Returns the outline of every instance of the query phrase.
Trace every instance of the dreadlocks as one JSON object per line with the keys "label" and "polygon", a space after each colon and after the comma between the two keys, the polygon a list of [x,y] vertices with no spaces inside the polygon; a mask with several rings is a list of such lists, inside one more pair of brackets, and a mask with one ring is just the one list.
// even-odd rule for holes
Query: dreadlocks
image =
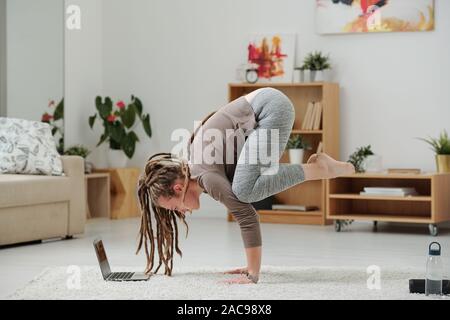
{"label": "dreadlocks", "polygon": [[[184,185],[182,195],[183,202],[190,177],[189,167],[186,162],[169,153],[158,153],[149,158],[144,171],[139,180],[138,185],[138,194],[142,215],[139,236],[139,242],[136,254],[140,251],[143,244],[147,260],[146,273],[152,272],[154,261],[155,245],[157,245],[159,259],[159,263],[154,273],[157,273],[163,262],[165,266],[165,275],[171,276],[173,265],[173,258],[174,246],[176,251],[181,257],[182,253],[178,246],[178,227],[176,218],[183,221],[186,228],[186,238],[188,234],[188,226],[186,222],[184,213],[174,210],[165,209],[157,205],[159,197],[163,196],[169,198],[175,196],[175,192],[172,187],[173,183],[179,178],[184,179]],[[156,224],[156,234],[154,234],[151,216],[152,211]]]}
{"label": "dreadlocks", "polygon": [[[139,235],[139,242],[136,254],[140,251],[143,244],[147,260],[147,266],[145,272],[150,274],[154,266],[154,261],[155,245],[157,245],[159,260],[159,264],[153,273],[157,273],[163,262],[165,266],[165,275],[171,275],[173,267],[173,254],[174,248],[181,258],[182,253],[178,246],[178,226],[176,218],[182,221],[186,227],[186,238],[189,230],[183,213],[176,210],[168,210],[157,205],[160,196],[170,198],[176,195],[172,187],[174,182],[179,178],[184,179],[184,185],[182,195],[183,202],[190,177],[190,171],[187,163],[183,160],[170,153],[158,153],[149,158],[144,171],[139,180],[138,185],[138,196],[142,214]],[[212,112],[203,119],[200,126],[192,133],[189,142],[192,143],[195,135],[200,127],[217,112]],[[152,211],[156,222],[156,239],[154,234],[151,216]]]}

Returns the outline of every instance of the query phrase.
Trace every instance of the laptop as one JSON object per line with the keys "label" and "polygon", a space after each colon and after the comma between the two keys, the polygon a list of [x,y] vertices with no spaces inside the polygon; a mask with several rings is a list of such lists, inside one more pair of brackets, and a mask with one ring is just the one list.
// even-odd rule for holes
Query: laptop
{"label": "laptop", "polygon": [[102,274],[105,281],[146,281],[150,278],[150,274],[148,275],[144,273],[132,272],[111,272],[110,266],[108,261],[103,243],[101,239],[96,239],[93,243],[99,263]]}

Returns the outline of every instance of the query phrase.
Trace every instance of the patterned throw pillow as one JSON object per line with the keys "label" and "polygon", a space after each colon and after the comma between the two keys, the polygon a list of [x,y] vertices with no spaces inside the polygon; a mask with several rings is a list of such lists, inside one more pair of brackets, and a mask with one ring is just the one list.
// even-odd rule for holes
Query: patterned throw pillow
{"label": "patterned throw pillow", "polygon": [[51,133],[51,128],[49,124],[40,122],[0,117],[0,173],[44,174],[45,175],[62,175],[63,170],[61,158],[57,151],[55,142]]}

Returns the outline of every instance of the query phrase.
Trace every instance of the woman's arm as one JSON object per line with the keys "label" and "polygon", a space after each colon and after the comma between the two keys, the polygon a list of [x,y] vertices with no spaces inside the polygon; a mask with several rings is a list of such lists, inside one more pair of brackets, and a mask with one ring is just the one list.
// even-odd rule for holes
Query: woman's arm
{"label": "woman's arm", "polygon": [[224,204],[232,214],[238,223],[240,227],[247,258],[247,270],[251,277],[257,280],[259,276],[261,264],[262,244],[259,220],[259,216],[254,208],[251,204],[239,201],[232,191],[231,184],[227,178],[215,172],[207,172],[200,177],[200,182],[206,192],[216,200]]}
{"label": "woman's arm", "polygon": [[256,283],[258,281],[260,272],[261,263],[262,247],[260,246],[258,247],[248,248],[246,249],[247,263],[247,271],[250,276],[255,278],[250,280]]}

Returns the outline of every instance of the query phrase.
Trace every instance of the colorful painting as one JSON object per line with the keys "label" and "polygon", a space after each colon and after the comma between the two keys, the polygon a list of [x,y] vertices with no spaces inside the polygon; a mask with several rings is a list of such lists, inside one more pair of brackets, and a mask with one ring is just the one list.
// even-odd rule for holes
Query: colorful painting
{"label": "colorful painting", "polygon": [[434,30],[434,0],[316,0],[316,15],[317,31],[321,34],[344,33],[379,32],[396,32],[429,31]]}
{"label": "colorful painting", "polygon": [[276,34],[272,35],[258,35],[252,36],[248,44],[248,63],[257,69],[258,77],[258,82],[291,82],[293,74],[295,49],[295,34]]}

